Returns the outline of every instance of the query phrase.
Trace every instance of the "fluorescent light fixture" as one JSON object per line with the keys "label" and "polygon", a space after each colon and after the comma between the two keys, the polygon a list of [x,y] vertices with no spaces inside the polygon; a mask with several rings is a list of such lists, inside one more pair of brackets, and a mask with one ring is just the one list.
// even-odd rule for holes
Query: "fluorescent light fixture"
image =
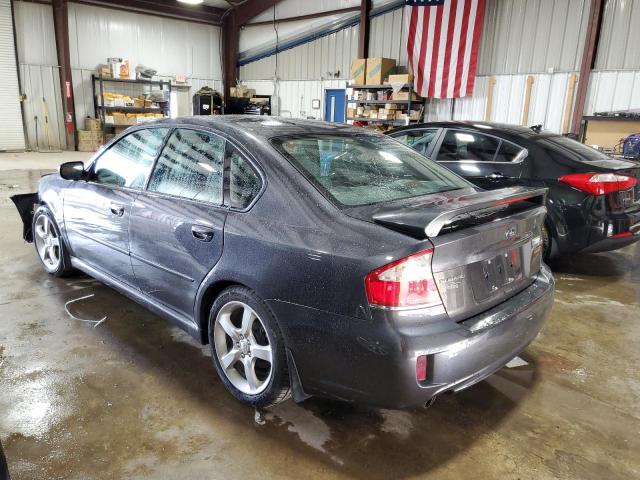
{"label": "fluorescent light fixture", "polygon": [[203,3],[203,0],[176,0],[179,2],[192,5],[195,5]]}

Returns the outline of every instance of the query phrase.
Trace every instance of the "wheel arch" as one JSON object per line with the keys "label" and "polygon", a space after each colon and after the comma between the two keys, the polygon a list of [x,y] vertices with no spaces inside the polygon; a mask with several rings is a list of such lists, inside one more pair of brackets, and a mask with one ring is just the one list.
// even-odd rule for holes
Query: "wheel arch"
{"label": "wheel arch", "polygon": [[203,286],[197,297],[198,299],[196,306],[195,317],[198,327],[200,340],[203,345],[209,344],[208,332],[209,314],[212,306],[216,299],[222,291],[229,287],[236,286],[250,288],[249,286],[241,282],[233,280],[218,280],[210,284]]}

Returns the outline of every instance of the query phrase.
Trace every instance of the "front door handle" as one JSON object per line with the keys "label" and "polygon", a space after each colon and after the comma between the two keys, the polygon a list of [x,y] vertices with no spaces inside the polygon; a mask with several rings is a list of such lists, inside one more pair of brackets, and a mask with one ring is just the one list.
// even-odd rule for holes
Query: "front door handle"
{"label": "front door handle", "polygon": [[122,217],[124,213],[124,206],[117,204],[112,203],[110,206],[111,213],[119,217]]}
{"label": "front door handle", "polygon": [[200,241],[205,242],[210,242],[213,238],[215,232],[208,227],[205,227],[194,225],[191,230],[194,238]]}
{"label": "front door handle", "polygon": [[494,179],[502,179],[507,178],[503,173],[499,172],[496,171],[496,172],[491,173],[489,176]]}

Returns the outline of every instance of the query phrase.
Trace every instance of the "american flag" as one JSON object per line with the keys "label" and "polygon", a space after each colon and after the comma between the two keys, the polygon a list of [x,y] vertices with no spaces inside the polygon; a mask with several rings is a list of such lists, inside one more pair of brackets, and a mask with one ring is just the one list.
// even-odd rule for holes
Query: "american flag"
{"label": "american flag", "polygon": [[484,0],[405,0],[408,7],[409,30],[407,44],[408,58],[414,78],[415,91],[423,97],[440,98],[457,98],[472,94],[475,81],[477,61],[484,10]]}

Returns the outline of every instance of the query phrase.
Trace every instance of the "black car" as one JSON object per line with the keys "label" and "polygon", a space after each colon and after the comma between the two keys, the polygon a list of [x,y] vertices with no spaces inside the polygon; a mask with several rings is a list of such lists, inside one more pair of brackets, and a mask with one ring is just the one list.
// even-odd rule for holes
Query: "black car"
{"label": "black car", "polygon": [[495,372],[525,348],[538,334],[553,302],[553,278],[541,259],[545,190],[520,187],[481,193],[472,184],[388,137],[350,126],[250,116],[213,116],[161,121],[125,131],[85,166],[80,161],[61,165],[60,172],[41,178],[38,193],[13,197],[45,270],[54,275],[67,275],[76,268],[104,282],[182,327],[203,343],[210,343],[215,367],[226,388],[241,401],[256,406],[271,405],[292,395],[297,401],[312,395],[398,408],[423,405],[442,392],[461,390]]}
{"label": "black car", "polygon": [[634,162],[613,159],[590,147],[563,136],[544,131],[537,127],[529,128],[513,125],[479,122],[435,122],[404,127],[394,130],[390,135],[484,189],[492,189],[516,186],[547,187],[549,191],[547,204],[548,214],[545,224],[545,256],[550,259],[566,254],[607,251],[626,246],[640,239],[640,165]]}

